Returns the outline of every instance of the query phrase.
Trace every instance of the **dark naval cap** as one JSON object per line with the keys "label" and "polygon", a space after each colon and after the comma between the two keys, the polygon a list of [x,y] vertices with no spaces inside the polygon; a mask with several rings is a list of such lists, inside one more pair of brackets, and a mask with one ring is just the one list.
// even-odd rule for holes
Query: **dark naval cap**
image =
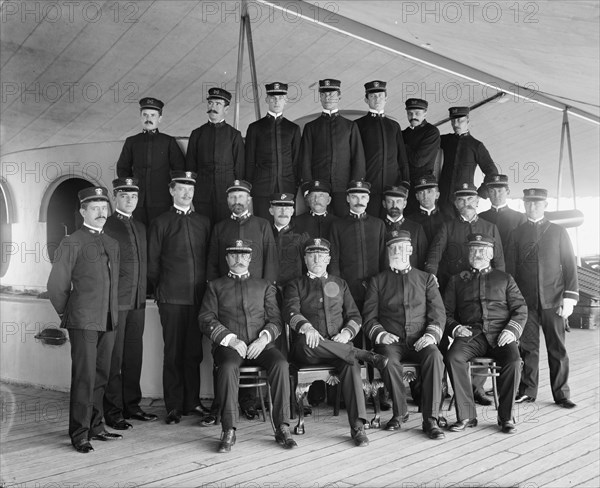
{"label": "dark naval cap", "polygon": [[416,192],[417,191],[430,188],[438,187],[438,183],[436,177],[431,174],[429,175],[425,175],[413,181],[413,186]]}
{"label": "dark naval cap", "polygon": [[347,186],[346,193],[365,193],[370,194],[371,184],[362,180],[354,180],[349,182]]}
{"label": "dark naval cap", "polygon": [[126,177],[116,178],[118,179],[113,180],[112,184],[114,192],[135,192],[139,191],[138,180],[137,178]]}
{"label": "dark naval cap", "polygon": [[226,248],[226,253],[239,254],[248,254],[252,253],[252,241],[239,239],[230,243]]}
{"label": "dark naval cap", "polygon": [[326,79],[322,80],[319,80],[319,91],[320,93],[324,92],[335,91],[341,90],[341,82],[340,80],[332,79]]}
{"label": "dark naval cap", "polygon": [[270,203],[273,206],[294,206],[294,195],[290,193],[276,193],[271,196]]}
{"label": "dark naval cap", "polygon": [[274,83],[266,84],[265,86],[267,95],[286,95],[288,92],[288,85],[284,83],[278,82],[272,82]]}
{"label": "dark naval cap", "polygon": [[470,111],[470,108],[466,106],[455,106],[457,107],[453,107],[449,108],[449,115],[450,119],[454,119],[462,117],[469,115]]}
{"label": "dark naval cap", "polygon": [[484,183],[486,186],[491,188],[496,187],[509,187],[508,175],[496,174],[494,175],[486,175],[484,179]]}
{"label": "dark naval cap", "polygon": [[395,185],[389,185],[385,186],[383,191],[383,195],[386,196],[398,197],[407,198],[410,189],[410,185],[407,181],[402,181]]}
{"label": "dark naval cap", "polygon": [[477,189],[473,184],[469,183],[463,183],[463,184],[455,189],[453,193],[455,197],[474,196],[478,195]]}
{"label": "dark naval cap", "polygon": [[305,245],[304,250],[305,253],[325,252],[330,253],[330,243],[327,239],[321,238],[310,239]]}
{"label": "dark naval cap", "polygon": [[410,231],[406,230],[394,230],[386,235],[386,245],[389,246],[395,243],[400,242],[406,242],[411,243],[411,236]]}
{"label": "dark naval cap", "polygon": [[231,102],[232,94],[226,90],[217,87],[213,87],[208,90],[208,94],[207,99],[208,100],[218,99],[223,100],[228,104]]}
{"label": "dark naval cap", "polygon": [[382,92],[387,92],[387,91],[386,87],[387,83],[383,81],[376,80],[364,84],[366,94]]}
{"label": "dark naval cap", "polygon": [[495,242],[493,237],[485,234],[479,233],[472,233],[467,236],[467,245],[470,246],[493,247]]}
{"label": "dark naval cap", "polygon": [[418,109],[427,110],[428,108],[428,103],[426,100],[415,98],[410,98],[406,100],[405,104],[406,110],[414,109]]}
{"label": "dark naval cap", "polygon": [[524,194],[523,199],[525,201],[539,201],[546,200],[548,195],[548,190],[541,188],[532,188],[523,190]]}
{"label": "dark naval cap", "polygon": [[150,97],[146,97],[139,100],[140,110],[147,109],[151,109],[159,111],[162,115],[162,110],[165,104],[160,100]]}
{"label": "dark naval cap", "polygon": [[316,180],[307,182],[302,185],[302,194],[305,196],[312,192],[322,192],[326,193],[331,194],[331,187],[328,182],[320,180]]}
{"label": "dark naval cap", "polygon": [[108,190],[104,187],[94,187],[96,186],[82,189],[78,193],[78,197],[81,204],[88,201],[109,201]]}
{"label": "dark naval cap", "polygon": [[228,193],[236,191],[242,191],[244,192],[251,193],[252,185],[248,181],[236,179],[232,183],[227,189],[226,192]]}
{"label": "dark naval cap", "polygon": [[170,172],[171,182],[186,184],[195,185],[196,181],[197,174],[195,172],[187,171],[175,170]]}

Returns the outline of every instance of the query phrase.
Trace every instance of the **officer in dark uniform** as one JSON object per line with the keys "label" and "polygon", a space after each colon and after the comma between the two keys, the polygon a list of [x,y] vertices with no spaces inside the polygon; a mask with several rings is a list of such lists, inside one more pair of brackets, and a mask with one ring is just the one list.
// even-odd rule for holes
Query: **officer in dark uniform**
{"label": "officer in dark uniform", "polygon": [[496,174],[485,177],[484,182],[486,186],[492,206],[489,210],[479,213],[480,217],[496,225],[498,228],[502,240],[504,253],[506,258],[507,252],[507,247],[510,233],[521,224],[527,221],[527,217],[522,213],[512,209],[507,204],[507,198],[510,192],[507,175]]}
{"label": "officer in dark uniform", "polygon": [[143,132],[127,138],[116,166],[116,170],[118,178],[134,177],[138,180],[139,192],[138,205],[134,217],[147,226],[157,216],[168,210],[171,204],[171,199],[168,189],[170,178],[170,170],[183,170],[185,165],[185,157],[174,137],[159,132],[158,127],[162,119],[163,102],[155,98],[147,97],[140,100],[140,109]]}
{"label": "officer in dark uniform", "polygon": [[268,380],[272,390],[273,410],[273,423],[276,427],[275,440],[286,449],[296,447],[296,442],[291,437],[287,415],[290,395],[288,362],[272,342],[282,333],[282,323],[280,311],[277,303],[275,287],[266,280],[253,277],[247,272],[253,250],[248,241],[239,239],[226,247],[226,257],[229,268],[228,274],[209,283],[199,315],[200,327],[213,343],[213,356],[216,368],[216,404],[220,406],[222,433],[218,452],[229,452],[236,439],[236,426],[238,415],[237,403],[239,386],[239,366],[259,366],[267,370]]}
{"label": "officer in dark uniform", "polygon": [[517,344],[527,318],[527,307],[524,299],[512,276],[507,273],[491,267],[490,262],[495,244],[495,238],[478,232],[468,236],[470,270],[462,271],[451,278],[444,296],[447,317],[446,333],[454,338],[445,360],[455,394],[455,399],[457,422],[449,427],[450,431],[458,432],[477,425],[475,404],[470,381],[468,361],[475,357],[492,357],[500,367],[500,374],[498,378],[499,396],[498,423],[503,433],[512,433],[516,431],[513,416],[514,396],[519,380],[521,363]]}
{"label": "officer in dark uniform", "polygon": [[205,291],[207,278],[206,259],[210,233],[210,224],[208,218],[193,211],[191,207],[197,175],[193,172],[173,171],[170,187],[173,203],[171,209],[154,220],[149,230],[148,261],[148,277],[155,287],[164,342],[163,385],[167,424],[179,423],[182,415],[204,413],[200,402],[200,364],[203,358],[202,337],[197,322],[198,311]]}
{"label": "officer in dark uniform", "polygon": [[363,447],[368,445],[368,438],[365,432],[366,410],[359,361],[365,361],[382,370],[386,367],[388,361],[385,357],[353,347],[352,340],[360,330],[362,320],[346,282],[341,278],[328,274],[326,270],[330,260],[330,244],[326,239],[316,238],[308,241],[305,250],[305,260],[308,270],[308,274],[289,283],[284,290],[283,318],[290,326],[294,334],[294,339],[289,359],[294,363],[308,365],[327,363],[334,365],[338,371],[351,429],[351,435],[356,446]]}
{"label": "officer in dark uniform", "polygon": [[437,233],[443,222],[453,220],[440,211],[437,205],[437,201],[439,197],[439,191],[437,181],[434,175],[426,175],[412,182],[416,198],[419,204],[419,208],[414,212],[407,215],[407,219],[418,223],[423,227],[428,243],[431,243],[436,233]]}
{"label": "officer in dark uniform", "polygon": [[116,199],[116,211],[107,219],[104,229],[105,233],[118,241],[120,249],[119,298],[119,326],[116,332],[116,338],[112,356],[110,372],[104,398],[104,413],[106,424],[117,430],[126,430],[132,427],[125,419],[133,418],[137,420],[148,421],[157,420],[157,415],[143,412],[140,406],[142,396],[140,383],[143,353],[143,337],[145,318],[147,266],[147,243],[145,226],[132,216],[138,202],[139,186],[136,178],[118,178],[113,181],[113,192]]}
{"label": "officer in dark uniform", "polygon": [[365,158],[361,135],[355,122],[344,117],[339,114],[338,105],[341,98],[341,81],[333,79],[319,80],[319,93],[323,111],[317,119],[306,124],[302,136],[300,159],[301,175],[304,182],[315,180],[323,180],[332,186],[332,212],[341,218],[347,214],[347,207],[345,195],[345,189],[349,181],[365,178]]}
{"label": "officer in dark uniform", "polygon": [[47,283],[49,299],[61,319],[61,327],[67,329],[71,346],[72,361],[69,416],[69,433],[72,444],[78,452],[87,453],[94,450],[89,440],[103,441],[121,439],[122,435],[106,432],[103,420],[103,396],[109,373],[119,309],[118,284],[120,258],[118,242],[102,231],[108,216],[109,201],[107,189],[102,187],[89,187],[78,192],[84,222],[82,227],[63,239],[55,253],[55,259]]}
{"label": "officer in dark uniform", "polygon": [[[440,134],[438,128],[426,121],[428,105],[426,100],[414,98],[406,99],[405,104],[409,126],[402,131],[405,146],[409,163],[409,170],[410,180],[417,180],[426,175],[433,175],[437,156],[440,145]],[[418,206],[415,196],[414,189],[409,193],[407,212],[410,213],[416,210]]]}
{"label": "officer in dark uniform", "polygon": [[338,217],[328,211],[328,206],[331,201],[331,187],[327,182],[319,180],[306,182],[302,185],[301,190],[309,210],[295,219],[296,230],[300,233],[307,233],[310,238],[316,238],[318,237],[329,238],[331,225],[335,221],[339,219]]}
{"label": "officer in dark uniform", "polygon": [[373,217],[366,213],[366,208],[369,200],[370,184],[360,180],[349,182],[347,189],[347,199],[350,209],[346,217],[333,223],[331,227],[331,259],[330,270],[332,274],[342,277],[347,283],[358,308],[362,310],[367,281],[371,277],[385,269],[386,265],[385,238],[385,226],[381,219]]}
{"label": "officer in dark uniform", "polygon": [[424,270],[437,276],[442,295],[451,276],[471,267],[468,260],[469,252],[466,239],[468,235],[475,233],[485,234],[494,238],[494,251],[492,261],[492,267],[505,271],[504,257],[501,239],[497,227],[486,220],[478,218],[476,209],[479,201],[477,190],[474,185],[466,183],[454,192],[455,203],[459,216],[450,221],[443,223],[430,245]]}
{"label": "officer in dark uniform", "polygon": [[374,345],[376,352],[389,358],[388,366],[382,372],[383,381],[393,400],[393,416],[386,426],[386,430],[399,430],[403,419],[407,412],[406,395],[401,361],[415,361],[421,365],[422,392],[421,396],[422,428],[431,439],[441,439],[445,436],[438,426],[437,420],[442,392],[443,358],[437,346],[442,337],[445,320],[444,306],[434,277],[411,266],[409,258],[412,252],[410,231],[402,230],[392,230],[387,237],[387,251],[390,268],[371,278],[367,289],[363,311],[365,333]]}
{"label": "officer in dark uniform", "polygon": [[537,396],[539,376],[539,332],[541,327],[544,334],[548,357],[552,393],[555,403],[564,408],[572,409],[576,406],[570,399],[570,390],[568,385],[569,363],[565,342],[565,331],[567,320],[579,298],[576,260],[570,239],[565,229],[548,221],[544,215],[547,204],[547,190],[539,188],[524,189],[525,211],[528,221],[518,227],[512,232],[508,246],[507,270],[513,275],[526,300],[529,311],[528,318],[519,345],[521,355],[524,364],[516,402],[534,402]]}
{"label": "officer in dark uniform", "polygon": [[[439,179],[440,197],[438,204],[443,212],[453,217],[455,210],[452,201],[452,192],[464,183],[474,184],[474,172],[478,166],[486,176],[498,174],[498,169],[483,143],[472,136],[469,131],[469,107],[451,107],[448,112],[454,133],[441,136],[441,145],[444,155],[444,160]],[[487,191],[484,183],[478,191],[481,197],[487,198]]]}
{"label": "officer in dark uniform", "polygon": [[268,107],[267,115],[261,119],[250,124],[246,133],[245,146],[245,162],[246,166],[245,177],[252,185],[253,209],[255,215],[269,219],[269,198],[274,193],[291,193],[295,195],[298,187],[299,172],[297,163],[300,149],[301,135],[299,126],[283,117],[283,110],[287,102],[288,84],[275,82],[266,85],[266,100]]}
{"label": "officer in dark uniform", "polygon": [[410,256],[410,265],[415,268],[423,270],[428,248],[428,243],[427,238],[421,224],[405,219],[403,215],[403,211],[406,206],[410,186],[405,180],[396,185],[389,185],[384,188],[382,204],[385,211],[385,217],[383,220],[388,234],[394,230],[404,230],[409,232],[411,237],[412,249]]}
{"label": "officer in dark uniform", "polygon": [[274,193],[271,198],[269,211],[273,220],[273,224],[272,228],[275,239],[277,245],[279,269],[279,274],[277,280],[277,286],[281,289],[291,280],[300,277],[303,273],[303,265],[304,245],[308,241],[309,237],[307,233],[298,233],[293,219],[294,209],[294,195],[289,193]]}
{"label": "officer in dark uniform", "polygon": [[409,181],[409,175],[408,160],[400,126],[397,122],[385,116],[384,109],[387,99],[387,83],[383,81],[372,81],[365,84],[365,102],[369,107],[369,112],[364,116],[356,120],[361,136],[364,149],[366,164],[366,173],[365,180],[371,184],[371,197],[367,210],[370,215],[383,218],[382,210],[378,203],[382,198],[383,191],[386,186],[392,185],[399,180]]}
{"label": "officer in dark uniform", "polygon": [[187,149],[185,166],[186,170],[196,172],[198,176],[196,182],[194,197],[194,208],[199,214],[208,216],[212,224],[216,223],[229,216],[229,210],[225,196],[228,185],[235,179],[243,179],[245,169],[243,140],[240,132],[225,122],[232,96],[229,92],[221,88],[210,88],[208,92],[207,101],[208,122],[192,131]]}
{"label": "officer in dark uniform", "polygon": [[230,212],[229,216],[215,225],[211,238],[208,262],[208,279],[212,280],[227,274],[226,248],[229,242],[241,239],[250,241],[253,251],[249,271],[253,277],[265,279],[274,284],[278,276],[278,257],[277,248],[270,223],[265,219],[252,215],[249,211],[252,185],[245,180],[236,180],[231,182],[226,190],[227,202]]}

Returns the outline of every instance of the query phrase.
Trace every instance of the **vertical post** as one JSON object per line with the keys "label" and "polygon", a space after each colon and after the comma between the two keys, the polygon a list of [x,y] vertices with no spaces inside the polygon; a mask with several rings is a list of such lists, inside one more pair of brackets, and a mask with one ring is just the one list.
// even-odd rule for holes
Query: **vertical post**
{"label": "vertical post", "polygon": [[256,121],[261,118],[257,75],[256,72],[255,56],[254,52],[252,36],[250,19],[246,11],[245,22],[247,23],[246,30],[248,45],[249,57],[251,73],[251,79],[253,90],[254,104]]}
{"label": "vertical post", "polygon": [[245,17],[247,13],[245,0],[242,0],[241,5],[240,27],[238,47],[238,54],[236,78],[235,91],[234,120],[234,128],[239,129],[239,116],[241,92],[241,88],[243,65],[245,22]]}
{"label": "vertical post", "polygon": [[[569,162],[572,190],[573,208],[577,210],[576,190],[574,168],[574,162],[572,152],[570,129],[567,110],[565,110],[565,121],[564,125],[565,129]],[[579,267],[581,264],[581,254],[579,248],[579,236],[578,227],[575,227],[575,248],[577,263]]]}
{"label": "vertical post", "polygon": [[562,189],[562,168],[563,162],[564,144],[566,132],[568,126],[568,122],[567,107],[563,111],[563,117],[561,127],[561,138],[559,156],[559,162],[557,180],[557,210],[560,210],[560,197]]}

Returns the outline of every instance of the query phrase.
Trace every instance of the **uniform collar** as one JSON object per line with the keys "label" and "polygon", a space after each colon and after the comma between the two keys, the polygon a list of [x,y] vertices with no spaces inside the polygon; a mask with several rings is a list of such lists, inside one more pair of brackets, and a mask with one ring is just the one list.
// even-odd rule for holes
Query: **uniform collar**
{"label": "uniform collar", "polygon": [[123,212],[118,209],[116,209],[116,217],[122,220],[130,220],[132,217],[132,215],[129,215]]}
{"label": "uniform collar", "polygon": [[508,206],[507,203],[504,204],[497,207],[493,205],[490,207],[497,212],[501,211],[501,210],[506,208]]}
{"label": "uniform collar", "polygon": [[173,207],[178,215],[188,215],[192,212],[191,207],[185,209],[182,207],[173,204]]}
{"label": "uniform collar", "polygon": [[251,215],[249,212],[249,210],[246,210],[243,214],[239,215],[239,216],[232,213],[230,217],[233,220],[237,222],[242,222],[249,218]]}
{"label": "uniform collar", "polygon": [[388,215],[386,215],[386,221],[392,224],[402,224],[404,221],[405,220],[403,215],[402,215],[396,220],[392,220],[392,218]]}
{"label": "uniform collar", "polygon": [[82,229],[83,229],[87,231],[91,234],[102,234],[104,233],[102,228],[100,228],[89,226],[89,225],[84,223],[82,227]]}
{"label": "uniform collar", "polygon": [[369,109],[369,114],[373,117],[385,117],[385,115],[384,111],[379,112],[373,109]]}
{"label": "uniform collar", "polygon": [[435,206],[431,209],[425,209],[424,207],[420,206],[420,211],[422,214],[430,216],[438,212],[438,210],[437,206]]}
{"label": "uniform collar", "polygon": [[328,277],[328,273],[326,272],[320,276],[315,275],[315,274],[308,271],[307,274],[308,277],[313,280],[316,279],[327,279]]}
{"label": "uniform collar", "polygon": [[268,111],[267,114],[273,118],[275,119],[282,118],[283,114],[284,113],[275,113],[271,111]]}
{"label": "uniform collar", "polygon": [[328,213],[326,210],[324,213],[318,214],[310,210],[309,212],[311,216],[316,217],[326,217]]}
{"label": "uniform collar", "polygon": [[391,267],[391,271],[397,274],[406,274],[412,270],[412,267],[409,265],[407,268],[403,269],[402,270]]}
{"label": "uniform collar", "polygon": [[478,216],[476,213],[473,218],[470,220],[466,220],[461,214],[459,217],[460,221],[464,223],[473,223],[477,222],[478,218]]}
{"label": "uniform collar", "polygon": [[291,225],[291,223],[285,226],[281,227],[279,227],[275,224],[273,224],[273,226],[279,234],[280,233],[283,231],[286,231],[290,229]]}
{"label": "uniform collar", "polygon": [[209,120],[208,123],[211,126],[216,127],[220,127],[225,125],[225,119],[220,120],[222,121],[217,122],[213,122]]}
{"label": "uniform collar", "polygon": [[359,220],[364,219],[367,217],[367,213],[366,211],[360,214],[358,214],[350,210],[349,214],[352,218],[357,219]]}
{"label": "uniform collar", "polygon": [[335,117],[339,114],[339,109],[328,110],[326,109],[322,109],[322,116]]}
{"label": "uniform collar", "polygon": [[143,129],[142,133],[147,134],[158,134],[159,132],[159,130],[158,129],[148,130],[147,129]]}
{"label": "uniform collar", "polygon": [[528,218],[528,222],[532,224],[539,224],[543,221],[545,217],[544,216],[539,219],[535,220]]}
{"label": "uniform collar", "polygon": [[475,276],[479,274],[484,275],[484,274],[488,274],[492,269],[491,265],[487,267],[480,270],[473,268],[470,269],[470,272]]}
{"label": "uniform collar", "polygon": [[424,119],[421,124],[415,127],[414,127],[411,125],[408,126],[409,129],[413,130],[421,128],[427,123],[426,119]]}
{"label": "uniform collar", "polygon": [[240,274],[233,273],[232,271],[229,271],[227,276],[235,280],[238,280],[243,281],[249,278],[250,276],[249,272],[247,272],[243,274],[240,275]]}

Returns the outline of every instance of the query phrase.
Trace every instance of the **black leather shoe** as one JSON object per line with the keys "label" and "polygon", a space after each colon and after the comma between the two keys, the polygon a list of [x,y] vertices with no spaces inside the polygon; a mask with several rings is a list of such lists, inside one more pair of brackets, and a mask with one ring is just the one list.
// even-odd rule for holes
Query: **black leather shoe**
{"label": "black leather shoe", "polygon": [[355,349],[356,353],[356,358],[360,361],[367,363],[380,370],[384,370],[390,360],[385,356],[361,349]]}
{"label": "black leather shoe", "polygon": [[116,440],[120,440],[124,437],[120,434],[112,433],[105,431],[103,431],[91,437],[91,440],[107,441]]}
{"label": "black leather shoe", "polygon": [[182,417],[181,412],[175,409],[169,412],[165,420],[166,424],[176,424],[180,423]]}
{"label": "black leather shoe", "polygon": [[369,441],[365,431],[364,425],[362,421],[358,421],[356,425],[351,430],[351,436],[354,442],[357,447],[365,447],[369,445]]}
{"label": "black leather shoe", "polygon": [[73,446],[77,452],[82,453],[88,453],[92,451],[94,451],[94,449],[90,442],[86,440],[82,440],[75,444],[73,444]]}
{"label": "black leather shoe", "polygon": [[498,420],[498,424],[501,428],[501,432],[508,434],[512,434],[516,432],[517,430],[515,425],[513,421],[507,420],[509,421],[504,421]]}
{"label": "black leather shoe", "polygon": [[490,406],[493,402],[485,396],[477,392],[474,395],[474,399],[475,403],[476,403],[483,406]]}
{"label": "black leather shoe", "polygon": [[200,404],[191,409],[191,410],[185,412],[182,414],[186,416],[189,415],[193,415],[204,416],[208,414],[210,414],[210,409],[207,408]]}
{"label": "black leather shoe", "polygon": [[308,405],[303,405],[303,414],[305,417],[313,415],[312,414],[312,407]]}
{"label": "black leather shoe", "polygon": [[422,425],[423,431],[427,434],[430,439],[437,440],[445,438],[445,434],[443,432],[438,426],[437,419],[433,418],[429,418],[428,420],[423,422]]}
{"label": "black leather shoe", "polygon": [[535,402],[535,398],[524,394],[519,394],[515,399],[515,403],[531,403]]}
{"label": "black leather shoe", "polygon": [[259,414],[257,410],[254,406],[252,406],[245,409],[241,409],[245,417],[249,420],[253,420],[256,418],[258,418]]}
{"label": "black leather shoe", "polygon": [[222,453],[230,452],[232,446],[236,443],[236,438],[235,429],[232,428],[222,432],[220,441],[217,452]]}
{"label": "black leather shoe", "polygon": [[207,415],[201,420],[200,425],[206,427],[215,425],[217,420],[215,415],[211,414]]}
{"label": "black leather shoe", "polygon": [[275,436],[276,441],[282,446],[286,449],[291,449],[298,446],[290,433],[289,426],[285,424],[281,424],[276,431]]}
{"label": "black leather shoe", "polygon": [[396,417],[392,417],[388,422],[385,427],[385,430],[392,431],[400,430],[401,428],[401,420]]}
{"label": "black leather shoe", "polygon": [[570,409],[577,407],[575,406],[577,405],[568,399],[563,399],[556,402],[557,405],[563,408]]}
{"label": "black leather shoe", "polygon": [[115,422],[111,422],[105,421],[106,425],[107,425],[113,429],[118,430],[128,430],[133,428],[132,424],[123,419],[120,419]]}
{"label": "black leather shoe", "polygon": [[471,419],[467,419],[459,421],[449,426],[449,430],[453,432],[459,432],[463,431],[468,427],[473,427],[477,426],[477,420],[478,419],[475,418]]}
{"label": "black leather shoe", "polygon": [[158,416],[154,414],[150,414],[145,412],[140,409],[140,410],[137,411],[132,413],[128,416],[123,416],[127,419],[129,418],[141,421],[156,421],[158,418]]}

